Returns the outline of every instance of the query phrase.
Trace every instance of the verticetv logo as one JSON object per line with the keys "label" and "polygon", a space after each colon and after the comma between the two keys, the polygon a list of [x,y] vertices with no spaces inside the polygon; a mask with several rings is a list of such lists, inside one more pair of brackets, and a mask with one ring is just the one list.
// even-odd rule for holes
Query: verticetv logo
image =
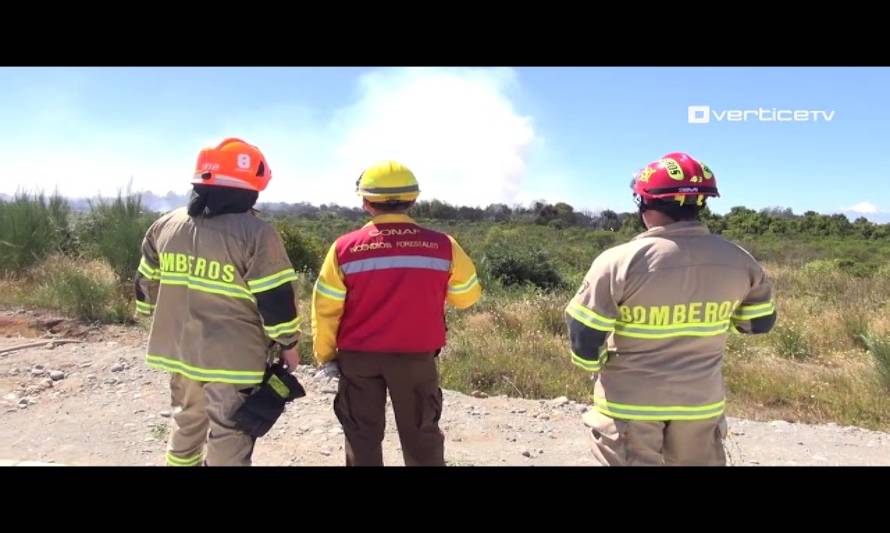
{"label": "verticetv logo", "polygon": [[813,110],[794,110],[771,108],[766,109],[761,107],[747,110],[724,110],[720,111],[713,109],[707,105],[702,106],[688,106],[688,123],[693,124],[707,124],[713,119],[717,122],[727,121],[732,122],[746,122],[750,120],[761,122],[817,122],[821,121],[831,122],[835,115],[835,111]]}

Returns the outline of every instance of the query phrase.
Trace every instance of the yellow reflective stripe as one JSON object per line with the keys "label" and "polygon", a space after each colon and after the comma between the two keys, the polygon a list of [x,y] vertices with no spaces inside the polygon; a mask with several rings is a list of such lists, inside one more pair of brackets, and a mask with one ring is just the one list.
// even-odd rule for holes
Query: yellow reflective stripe
{"label": "yellow reflective stripe", "polygon": [[475,273],[467,282],[460,284],[448,287],[448,292],[455,294],[460,294],[468,292],[474,288],[479,283],[478,278]]}
{"label": "yellow reflective stripe", "polygon": [[615,418],[638,420],[696,420],[712,418],[723,414],[725,410],[725,400],[711,404],[700,406],[653,406],[624,404],[607,401],[601,398],[595,398],[596,409],[605,415]]}
{"label": "yellow reflective stripe", "polygon": [[728,333],[729,327],[719,332],[686,332],[680,331],[664,333],[650,334],[623,332],[616,331],[615,334],[621,336],[632,338],[647,339],[662,339],[682,336],[695,337],[699,337],[716,336]]}
{"label": "yellow reflective stripe", "polygon": [[346,295],[346,291],[342,291],[338,289],[334,288],[318,279],[316,282],[315,290],[319,293],[329,298],[336,300],[341,301],[345,300]]}
{"label": "yellow reflective stripe", "polygon": [[722,410],[718,412],[701,414],[669,414],[647,415],[633,415],[616,412],[601,406],[595,406],[595,409],[601,413],[612,418],[631,420],[648,421],[681,420],[689,421],[710,419],[721,415],[725,412]]}
{"label": "yellow reflective stripe", "polygon": [[601,370],[601,365],[595,362],[585,360],[579,357],[572,353],[572,358],[571,360],[574,365],[579,367],[586,371],[593,372],[597,372]]}
{"label": "yellow reflective stripe", "polygon": [[284,335],[288,335],[300,332],[300,328],[299,324],[290,327],[278,330],[270,331],[267,330],[267,335],[271,338],[276,338]]}
{"label": "yellow reflective stripe", "polygon": [[764,303],[760,304],[746,305],[740,305],[737,309],[737,311],[754,311],[774,307],[774,303],[771,301]]}
{"label": "yellow reflective stripe", "polygon": [[616,329],[627,328],[641,329],[650,330],[654,332],[663,331],[668,331],[680,329],[686,329],[690,327],[714,329],[727,326],[730,322],[727,320],[713,322],[681,322],[668,325],[653,325],[641,323],[625,322],[619,321],[615,323]]}
{"label": "yellow reflective stripe", "polygon": [[144,256],[141,256],[139,266],[144,268],[152,273],[157,269],[149,264]]}
{"label": "yellow reflective stripe", "polygon": [[706,411],[725,406],[725,399],[711,404],[696,406],[662,406],[640,405],[611,402],[602,398],[595,398],[595,401],[599,404],[621,409],[631,409],[645,411]]}
{"label": "yellow reflective stripe", "polygon": [[148,354],[146,356],[146,362],[149,366],[163,370],[179,373],[191,379],[198,381],[206,381],[236,384],[254,384],[261,383],[264,375],[264,371],[239,371],[215,369],[204,369],[192,366],[180,361],[159,356]]}
{"label": "yellow reflective stripe", "polygon": [[286,334],[298,332],[302,321],[301,317],[297,317],[291,321],[270,326],[264,326],[264,329],[271,338],[274,338]]}
{"label": "yellow reflective stripe", "polygon": [[773,302],[767,302],[769,303],[747,306],[741,306],[737,308],[732,317],[734,320],[749,320],[771,315],[775,312],[775,306]]}
{"label": "yellow reflective stripe", "polygon": [[571,301],[568,307],[575,309],[580,313],[588,317],[592,320],[596,320],[605,324],[614,324],[617,319],[613,318],[607,318],[584,306],[575,301]]}
{"label": "yellow reflective stripe", "polygon": [[227,296],[255,301],[255,299],[245,287],[235,284],[204,279],[184,274],[161,272],[160,284],[169,285],[185,286],[189,289],[214,294]]}
{"label": "yellow reflective stripe", "polygon": [[174,455],[171,452],[167,452],[166,457],[167,464],[170,466],[194,466],[202,462],[204,455],[202,451],[197,453],[197,454],[187,458],[181,458]]}
{"label": "yellow reflective stripe", "polygon": [[168,451],[166,455],[169,460],[181,463],[192,463],[203,458],[204,452],[200,451],[193,455],[188,457],[181,457],[174,454]]}
{"label": "yellow reflective stripe", "polygon": [[144,259],[142,259],[137,269],[138,272],[144,277],[149,280],[156,280],[160,279],[160,274],[158,270],[153,269],[145,263]]}
{"label": "yellow reflective stripe", "polygon": [[615,330],[615,319],[608,319],[572,301],[566,309],[566,313],[579,322],[593,329],[609,332]]}
{"label": "yellow reflective stripe", "polygon": [[146,275],[154,276],[158,273],[159,269],[152,267],[146,260],[144,256],[140,257],[139,269],[145,270]]}
{"label": "yellow reflective stripe", "polygon": [[615,335],[634,338],[651,339],[657,339],[681,336],[689,336],[700,337],[721,335],[727,332],[729,328],[730,320],[710,323],[684,323],[667,326],[656,326],[652,325],[617,322],[615,326]]}
{"label": "yellow reflective stripe", "polygon": [[600,351],[598,360],[594,361],[584,358],[571,351],[572,358],[571,359],[572,363],[580,367],[585,370],[595,372],[600,370],[608,358],[608,354],[607,350],[604,346]]}
{"label": "yellow reflective stripe", "polygon": [[733,315],[731,320],[738,321],[745,321],[772,315],[775,313],[775,310],[769,310],[756,313],[741,315]]}
{"label": "yellow reflective stripe", "polygon": [[147,279],[152,280],[156,279],[155,278],[154,274],[148,271],[143,268],[143,265],[140,264],[137,270],[141,275]]}
{"label": "yellow reflective stripe", "polygon": [[150,315],[155,308],[155,305],[140,301],[136,300],[136,312],[143,314]]}
{"label": "yellow reflective stripe", "polygon": [[288,282],[297,280],[299,278],[293,268],[288,268],[272,275],[253,280],[248,280],[246,281],[251,293],[257,293],[267,291],[278,287]]}

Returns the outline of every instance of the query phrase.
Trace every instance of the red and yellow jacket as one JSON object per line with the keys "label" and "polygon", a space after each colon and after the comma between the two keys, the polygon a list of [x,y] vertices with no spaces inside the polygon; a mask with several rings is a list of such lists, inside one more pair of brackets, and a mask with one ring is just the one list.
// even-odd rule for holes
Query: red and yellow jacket
{"label": "red and yellow jacket", "polygon": [[445,345],[446,327],[443,307],[446,302],[458,308],[465,308],[474,304],[481,296],[481,289],[473,262],[451,236],[418,226],[410,217],[402,214],[378,215],[362,228],[338,238],[328,251],[313,292],[312,303],[312,322],[315,357],[321,364],[335,359],[337,349],[354,351],[409,353],[434,351]]}

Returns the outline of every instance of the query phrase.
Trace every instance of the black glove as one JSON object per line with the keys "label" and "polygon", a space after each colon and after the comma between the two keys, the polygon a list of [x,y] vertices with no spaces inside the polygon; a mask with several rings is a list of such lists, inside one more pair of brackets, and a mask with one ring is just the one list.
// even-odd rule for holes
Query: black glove
{"label": "black glove", "polygon": [[285,404],[306,395],[304,389],[297,379],[285,369],[280,361],[267,368],[262,385],[250,396],[234,415],[234,420],[241,430],[255,438],[261,437],[267,433],[284,411]]}

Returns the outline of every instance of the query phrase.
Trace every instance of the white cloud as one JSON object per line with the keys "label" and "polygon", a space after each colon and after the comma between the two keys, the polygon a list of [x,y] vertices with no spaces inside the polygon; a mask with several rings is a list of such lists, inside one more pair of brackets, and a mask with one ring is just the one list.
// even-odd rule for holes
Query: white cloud
{"label": "white cloud", "polygon": [[296,106],[281,106],[231,117],[219,137],[236,134],[263,149],[273,170],[273,179],[260,201],[304,201],[320,203],[358,204],[354,182],[367,166],[386,159],[398,160],[413,170],[420,182],[422,199],[437,199],[465,205],[484,205],[494,202],[511,203],[518,200],[528,149],[536,139],[531,119],[515,111],[509,93],[517,84],[514,72],[508,69],[383,69],[362,76],[358,82],[355,101],[326,115]]}
{"label": "white cloud", "polygon": [[380,160],[395,158],[413,170],[421,183],[421,199],[438,199],[466,205],[483,205],[493,202],[513,203],[521,199],[521,186],[529,148],[537,140],[531,118],[516,111],[510,95],[519,85],[512,69],[392,69],[378,69],[359,78],[354,99],[338,109],[309,109],[296,102],[227,113],[221,122],[203,121],[202,117],[188,117],[190,123],[204,124],[186,138],[178,133],[136,123],[124,130],[91,121],[70,102],[54,99],[53,112],[24,138],[1,147],[0,191],[10,193],[20,187],[50,190],[57,186],[66,196],[113,194],[133,176],[134,188],[159,193],[186,191],[198,151],[211,140],[236,135],[262,148],[273,170],[273,179],[260,201],[307,201],[315,203],[355,204],[354,182],[364,168]]}
{"label": "white cloud", "polygon": [[862,214],[875,214],[880,211],[875,205],[869,202],[864,201],[845,209],[845,211]]}
{"label": "white cloud", "polygon": [[841,210],[840,212],[845,215],[851,220],[863,217],[875,223],[881,224],[890,223],[890,212],[883,211],[873,203],[867,201],[863,201],[852,206]]}
{"label": "white cloud", "polygon": [[424,196],[467,205],[479,205],[495,202],[512,202],[517,198],[525,166],[526,153],[535,136],[531,119],[516,112],[507,93],[516,82],[513,72],[508,70],[464,70],[413,69],[376,72],[362,78],[360,85],[361,97],[355,105],[338,113],[333,124],[346,132],[334,151],[340,167],[348,170],[345,179],[357,177],[363,167],[380,159],[395,159],[407,165],[418,176]]}

